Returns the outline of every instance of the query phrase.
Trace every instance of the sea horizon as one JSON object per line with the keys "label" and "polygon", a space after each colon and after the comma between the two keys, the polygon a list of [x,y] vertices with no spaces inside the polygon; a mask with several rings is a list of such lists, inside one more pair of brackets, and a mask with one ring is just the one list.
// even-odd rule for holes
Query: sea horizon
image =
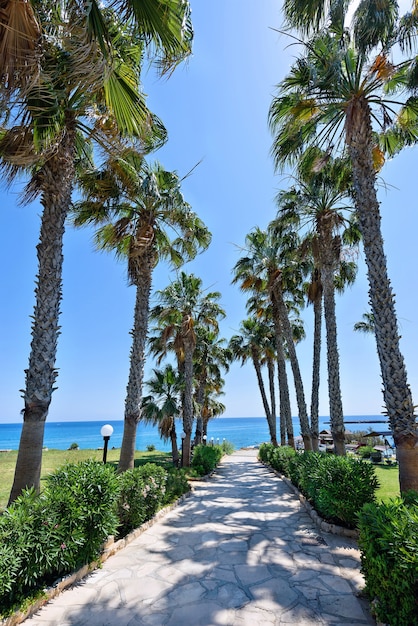
{"label": "sea horizon", "polygon": [[[124,420],[101,420],[45,421],[44,448],[65,450],[75,443],[82,449],[100,449],[103,445],[103,439],[100,433],[101,425],[110,424],[114,430],[109,442],[109,447],[120,448],[122,441]],[[221,443],[224,439],[233,444],[236,450],[245,447],[257,446],[266,441],[270,440],[266,417],[257,417],[219,417],[209,420],[207,434],[208,442]],[[146,450],[148,446],[153,446],[160,451],[171,451],[171,445],[169,441],[165,442],[160,438],[157,427],[140,422],[137,431],[136,450]],[[345,420],[348,431],[387,430],[387,420],[379,415],[346,415]],[[18,450],[22,423],[12,423],[0,423],[0,450]],[[319,420],[320,430],[330,430],[329,416],[321,416]],[[298,417],[293,417],[294,435],[300,437],[300,426]],[[182,430],[181,419],[176,424],[178,439]],[[279,423],[277,423],[277,431],[279,437]]]}

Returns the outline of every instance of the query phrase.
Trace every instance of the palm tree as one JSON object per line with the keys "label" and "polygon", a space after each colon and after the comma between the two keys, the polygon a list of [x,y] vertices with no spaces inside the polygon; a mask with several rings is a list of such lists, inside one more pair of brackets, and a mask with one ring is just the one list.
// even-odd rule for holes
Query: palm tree
{"label": "palm tree", "polygon": [[375,322],[373,313],[367,312],[362,315],[363,320],[354,324],[354,330],[360,332],[368,334],[375,334]]}
{"label": "palm tree", "polygon": [[202,288],[202,280],[194,275],[180,272],[178,279],[162,290],[156,291],[159,303],[151,309],[150,316],[157,324],[155,332],[160,336],[157,345],[163,347],[170,339],[176,353],[179,370],[184,377],[184,389],[182,405],[184,439],[182,465],[186,467],[190,466],[191,452],[191,437],[194,413],[193,408],[193,388],[194,366],[193,359],[197,341],[196,328],[200,323],[209,329],[218,330],[218,319],[225,317],[225,313],[218,303],[220,296],[219,292],[209,292],[205,294]]}
{"label": "palm tree", "polygon": [[[188,2],[161,0],[145,0],[138,8],[134,2],[117,3],[118,11],[100,8],[96,2],[82,3],[65,0],[59,4],[46,2],[37,3],[34,20],[39,28],[35,34],[26,31],[24,21],[19,21],[20,36],[31,42],[40,33],[35,46],[37,52],[33,75],[16,81],[14,86],[16,101],[21,104],[9,130],[1,134],[0,151],[6,171],[12,177],[19,168],[32,168],[32,176],[26,190],[25,200],[30,200],[39,195],[43,210],[40,240],[38,247],[38,268],[35,311],[33,316],[31,349],[24,393],[24,420],[10,503],[27,486],[39,487],[44,427],[57,375],[55,364],[59,329],[63,256],[62,252],[65,221],[70,205],[75,175],[75,163],[83,137],[103,139],[104,131],[112,130],[114,139],[119,133],[133,135],[146,144],[152,144],[151,136],[161,135],[161,126],[146,108],[139,87],[139,75],[143,51],[154,47],[159,63],[166,45],[168,55],[176,65],[173,46],[177,38],[177,53],[186,55],[186,48],[190,48],[189,31],[190,22],[185,12]],[[8,15],[8,20],[2,23],[3,32],[8,29],[16,16],[17,7],[23,4],[9,1],[2,16]],[[19,51],[14,52],[8,47],[9,59],[3,59],[5,68],[21,68],[24,64]],[[167,9],[165,19],[155,19],[155,7]]]}
{"label": "palm tree", "polygon": [[222,415],[225,411],[226,407],[217,397],[223,393],[219,391],[220,388],[219,381],[215,380],[214,388],[209,384],[206,388],[203,410],[202,409],[203,423],[203,438],[207,438],[207,427],[210,420]]}
{"label": "palm tree", "polygon": [[74,223],[78,226],[92,223],[100,226],[96,234],[96,243],[99,248],[116,252],[117,257],[127,259],[129,280],[136,288],[136,298],[129,374],[125,404],[124,430],[118,472],[134,467],[134,458],[137,426],[141,416],[142,385],[150,303],[150,297],[153,271],[159,261],[167,259],[174,268],[196,256],[199,250],[206,249],[210,242],[210,233],[185,200],[181,192],[181,182],[177,173],[167,171],[158,163],[149,166],[136,151],[128,150],[122,158],[111,157],[103,170],[88,172],[82,179],[87,199],[74,206]]}
{"label": "palm tree", "polygon": [[167,364],[163,370],[153,369],[154,376],[145,383],[151,394],[143,397],[141,409],[142,420],[146,423],[148,422],[158,426],[159,434],[166,441],[171,440],[173,464],[177,467],[179,460],[175,423],[175,419],[180,415],[181,407],[181,395],[182,383],[181,379],[171,364]]}
{"label": "palm tree", "polygon": [[301,281],[300,267],[289,261],[291,251],[296,249],[296,233],[281,237],[277,231],[270,228],[266,231],[256,228],[246,236],[246,255],[240,258],[235,265],[233,283],[239,283],[242,291],[259,292],[266,290],[269,296],[272,308],[272,317],[276,334],[276,345],[279,373],[279,378],[285,362],[283,339],[286,338],[286,346],[293,373],[302,437],[304,441],[305,449],[311,449],[311,438],[302,378],[294,344],[292,327],[284,293],[291,293],[293,297],[299,297],[298,288]]}
{"label": "palm tree", "polygon": [[[338,148],[344,141],[352,165],[355,205],[363,242],[368,273],[370,302],[375,320],[377,346],[382,375],[384,399],[398,454],[401,491],[418,490],[418,433],[412,398],[403,357],[400,350],[398,326],[394,303],[394,296],[388,276],[380,223],[380,214],[376,188],[376,165],[382,161],[383,155],[376,140],[373,124],[379,122],[384,130],[394,121],[405,128],[411,119],[415,122],[418,111],[416,98],[394,102],[393,92],[407,89],[409,78],[406,65],[395,67],[389,60],[386,48],[372,58],[364,39],[360,49],[355,47],[346,35],[341,38],[342,28],[321,32],[306,45],[304,54],[294,65],[290,73],[278,86],[279,94],[273,99],[269,116],[271,127],[274,133],[273,154],[277,168],[295,161],[308,144],[321,145],[328,151]],[[385,140],[387,146],[391,136],[386,129]],[[385,88],[388,84],[392,93],[388,96]],[[398,115],[393,109],[401,105]],[[412,134],[417,131],[407,127]]]}
{"label": "palm tree", "polygon": [[229,341],[229,347],[235,359],[240,361],[243,366],[250,358],[255,370],[259,389],[269,429],[270,438],[271,442],[274,446],[278,446],[277,437],[276,414],[274,396],[274,383],[271,376],[271,360],[270,358],[269,377],[271,405],[269,403],[262,374],[262,366],[266,359],[266,352],[267,346],[271,347],[271,327],[264,323],[251,317],[241,322],[240,327],[240,333],[232,336]]}
{"label": "palm tree", "polygon": [[[221,375],[221,369],[228,371],[232,356],[231,350],[225,344],[225,339],[217,337],[219,333],[202,325],[195,327],[197,339],[194,357],[194,374],[196,382],[196,389],[195,396],[196,402],[199,412],[196,419],[196,426],[194,444],[197,445],[202,442],[203,430],[203,413],[208,386],[214,391],[219,392],[223,382]],[[218,387],[214,384],[218,380]]]}
{"label": "palm tree", "polygon": [[[340,455],[345,455],[345,432],[340,381],[340,374],[335,303],[335,275],[340,265],[342,248],[341,231],[348,223],[352,206],[348,204],[350,188],[350,173],[346,161],[327,157],[325,162],[319,169],[314,166],[326,156],[316,150],[311,150],[303,156],[299,165],[299,175],[294,185],[290,190],[280,192],[277,199],[279,208],[278,219],[280,227],[289,223],[292,229],[296,224],[301,228],[309,228],[309,236],[305,238],[303,247],[310,249],[314,262],[313,282],[308,291],[316,309],[316,325],[320,321],[319,313],[320,295],[323,298],[327,345],[328,388],[331,428],[335,452]],[[318,424],[317,407],[314,407],[313,425],[311,416],[311,426],[314,433],[315,445],[318,438]],[[319,382],[318,371],[314,369],[313,393],[317,392],[316,386]],[[314,344],[314,364],[318,366],[318,346]],[[314,338],[318,341],[318,327]]]}

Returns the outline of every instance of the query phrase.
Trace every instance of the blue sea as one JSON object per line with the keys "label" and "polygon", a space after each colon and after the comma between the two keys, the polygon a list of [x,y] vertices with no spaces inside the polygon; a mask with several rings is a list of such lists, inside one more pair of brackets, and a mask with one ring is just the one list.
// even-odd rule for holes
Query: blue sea
{"label": "blue sea", "polygon": [[[233,444],[236,449],[253,446],[257,446],[261,443],[269,440],[268,426],[265,418],[258,417],[232,418],[221,417],[208,422],[208,443],[213,439],[215,443],[222,443],[223,439]],[[44,446],[50,449],[67,450],[74,442],[82,449],[96,449],[103,446],[103,439],[99,431],[105,422],[95,421],[49,422],[45,424]],[[136,449],[141,450],[146,450],[148,445],[154,445],[159,451],[170,451],[171,447],[170,442],[163,442],[160,438],[156,427],[139,423],[137,432]],[[351,431],[364,430],[387,430],[387,424],[382,422],[382,416],[346,416],[346,428]],[[21,424],[0,424],[0,450],[18,450],[21,430]],[[123,432],[123,420],[109,422],[113,427],[114,431],[109,442],[109,447],[121,448]],[[322,417],[320,421],[320,430],[329,429],[329,417]],[[300,434],[298,417],[293,419],[295,436]],[[176,429],[179,435],[182,429],[180,421]],[[351,424],[353,420],[361,423]]]}

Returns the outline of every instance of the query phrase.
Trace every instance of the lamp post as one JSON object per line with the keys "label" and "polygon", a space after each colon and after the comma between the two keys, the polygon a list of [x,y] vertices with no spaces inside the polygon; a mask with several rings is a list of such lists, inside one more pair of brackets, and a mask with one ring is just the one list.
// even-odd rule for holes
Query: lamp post
{"label": "lamp post", "polygon": [[214,446],[214,437],[211,437],[211,445]]}
{"label": "lamp post", "polygon": [[100,432],[104,440],[103,457],[103,462],[105,465],[107,458],[108,442],[114,430],[112,426],[108,424],[104,424],[106,425],[103,425]]}
{"label": "lamp post", "polygon": [[202,439],[203,441],[203,445],[206,445],[207,439],[207,435],[203,435]]}
{"label": "lamp post", "polygon": [[183,430],[180,435],[181,437],[181,467],[184,467],[184,440],[186,436],[186,434]]}

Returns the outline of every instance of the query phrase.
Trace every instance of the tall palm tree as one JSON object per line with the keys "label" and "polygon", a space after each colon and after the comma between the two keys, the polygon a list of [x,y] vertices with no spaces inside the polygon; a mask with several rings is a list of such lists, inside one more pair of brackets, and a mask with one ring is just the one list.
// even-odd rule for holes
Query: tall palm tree
{"label": "tall palm tree", "polygon": [[[10,497],[11,503],[26,485],[39,488],[44,426],[57,376],[56,359],[61,295],[64,223],[70,206],[78,148],[82,145],[82,137],[103,139],[104,130],[113,129],[114,139],[118,134],[133,135],[146,144],[152,144],[148,137],[160,134],[161,127],[146,108],[139,86],[139,79],[142,56],[146,49],[154,48],[159,62],[166,46],[168,56],[176,63],[173,46],[177,38],[177,52],[186,56],[186,48],[190,49],[189,20],[184,12],[187,2],[162,0],[144,0],[140,9],[132,2],[117,3],[115,10],[100,6],[94,1],[87,3],[66,0],[58,3],[48,1],[36,4],[34,18],[38,29],[35,34],[26,31],[24,21],[19,21],[19,35],[31,42],[36,37],[37,62],[32,76],[15,82],[14,98],[22,106],[12,109],[17,113],[7,131],[1,134],[0,151],[7,173],[12,176],[18,168],[32,168],[32,176],[24,199],[29,200],[39,195],[43,210],[40,240],[38,247],[38,272],[31,349],[24,393],[24,419],[14,481]],[[9,0],[1,16],[3,33],[9,29],[21,4]],[[8,47],[9,59],[3,59],[5,68],[20,68],[24,63],[19,52]],[[164,19],[155,19],[155,7],[167,9]],[[8,78],[1,74],[2,85]]]}
{"label": "tall palm tree", "polygon": [[181,407],[181,398],[182,380],[171,364],[167,364],[163,370],[153,369],[154,376],[145,383],[151,394],[142,398],[141,412],[142,420],[146,423],[151,423],[158,426],[158,430],[164,441],[170,440],[172,449],[172,457],[174,466],[177,466],[179,461],[175,420],[180,415]]}
{"label": "tall palm tree", "polygon": [[193,388],[194,366],[193,359],[197,343],[196,328],[199,324],[218,332],[218,320],[225,316],[225,312],[218,303],[220,296],[219,292],[204,292],[201,279],[192,274],[188,274],[182,271],[176,280],[164,289],[157,291],[158,304],[151,309],[150,316],[156,323],[155,333],[160,336],[158,343],[161,347],[171,340],[176,353],[179,369],[184,378],[184,389],[182,407],[184,437],[182,465],[186,467],[190,466],[191,454],[191,437],[194,413],[193,408]]}
{"label": "tall palm tree", "polygon": [[[304,239],[304,248],[309,247],[314,261],[314,280],[308,292],[317,308],[316,313],[318,324],[319,295],[323,296],[327,346],[328,390],[331,428],[335,452],[340,455],[345,455],[345,430],[342,403],[335,303],[335,275],[340,265],[342,248],[341,231],[349,222],[351,207],[348,196],[350,189],[350,171],[345,160],[326,158],[326,162],[319,169],[314,166],[326,156],[317,150],[311,150],[302,157],[298,170],[299,174],[294,185],[290,190],[279,192],[277,199],[279,208],[278,221],[280,225],[289,224],[292,229],[297,225],[308,230],[310,236]],[[315,409],[314,414],[314,440],[318,438],[318,421]],[[318,360],[317,347],[314,343],[314,356]],[[315,386],[320,381],[314,377]],[[318,329],[314,339],[318,339]]]}
{"label": "tall palm tree", "polygon": [[149,166],[136,151],[129,150],[120,158],[111,157],[104,169],[87,173],[82,180],[87,199],[74,206],[74,223],[79,226],[92,223],[100,226],[96,234],[96,243],[99,248],[116,252],[117,257],[127,260],[129,281],[136,287],[136,298],[129,374],[125,404],[124,431],[118,469],[119,473],[133,467],[137,427],[141,416],[142,381],[143,377],[153,271],[159,261],[166,259],[175,268],[194,257],[210,244],[210,233],[185,200],[181,191],[181,181],[177,173],[167,171],[158,163]]}
{"label": "tall palm tree", "polygon": [[241,322],[240,327],[240,333],[232,336],[229,341],[229,347],[235,359],[240,361],[243,366],[250,358],[256,373],[258,385],[268,425],[271,443],[275,446],[278,446],[277,437],[276,412],[274,398],[271,394],[274,389],[274,382],[271,377],[271,363],[269,370],[269,378],[271,405],[269,402],[266,391],[262,374],[262,366],[265,361],[266,345],[271,344],[271,328],[264,323],[252,317]]}
{"label": "tall palm tree", "polygon": [[[228,346],[225,346],[225,338],[219,338],[219,333],[202,325],[195,327],[197,339],[194,357],[194,374],[196,382],[196,388],[195,395],[196,403],[199,412],[196,418],[196,426],[194,444],[197,445],[202,442],[203,430],[203,412],[205,405],[205,399],[207,395],[207,387],[210,386],[212,391],[220,391],[222,384],[221,370],[228,371],[232,356],[231,351]],[[219,381],[219,386],[216,390],[215,381]]]}
{"label": "tall palm tree", "polygon": [[210,420],[220,416],[225,412],[226,408],[225,405],[217,398],[224,392],[219,392],[219,381],[215,381],[215,386],[213,390],[209,384],[206,390],[203,411],[202,410],[203,420],[203,437],[207,437],[207,427]]}
{"label": "tall palm tree", "polygon": [[[296,61],[289,75],[278,85],[278,95],[273,99],[269,116],[271,127],[274,133],[273,154],[277,168],[295,161],[308,144],[320,145],[328,151],[337,149],[345,144],[352,165],[355,205],[362,237],[368,274],[370,303],[375,320],[377,346],[382,375],[384,399],[398,455],[401,491],[418,490],[418,432],[411,391],[408,383],[404,360],[400,350],[398,327],[392,288],[389,280],[380,225],[381,220],[376,188],[376,168],[383,156],[376,139],[373,124],[381,123],[380,129],[386,130],[386,146],[390,141],[387,129],[393,122],[406,127],[411,119],[415,123],[407,128],[415,137],[418,106],[416,98],[406,99],[405,92],[410,78],[407,65],[395,66],[390,62],[387,49],[383,49],[372,57],[365,39],[359,49],[346,36],[342,37],[342,23],[339,27],[322,32],[306,45],[304,54]],[[398,104],[395,100],[394,91],[399,93]]]}
{"label": "tall palm tree", "polygon": [[304,441],[305,449],[311,449],[311,438],[302,378],[296,353],[293,337],[293,333],[285,298],[285,293],[291,293],[295,298],[300,296],[299,286],[301,281],[300,267],[289,261],[291,252],[296,249],[296,233],[292,235],[288,233],[283,237],[279,236],[277,229],[270,228],[266,231],[256,228],[246,236],[246,255],[240,258],[235,265],[233,283],[239,283],[242,291],[256,292],[267,291],[271,302],[273,319],[276,335],[276,346],[279,368],[283,367],[284,359],[284,350],[283,339],[286,338],[286,346],[293,373],[302,437]]}

